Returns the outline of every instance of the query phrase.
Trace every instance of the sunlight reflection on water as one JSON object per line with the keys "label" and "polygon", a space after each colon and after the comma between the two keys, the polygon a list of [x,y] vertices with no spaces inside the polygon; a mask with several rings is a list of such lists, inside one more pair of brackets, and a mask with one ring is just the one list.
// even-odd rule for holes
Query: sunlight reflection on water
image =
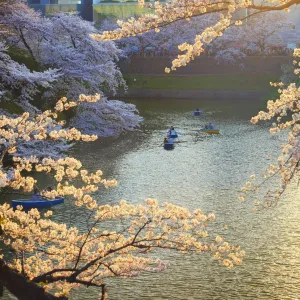
{"label": "sunlight reflection on water", "polygon": [[[151,197],[193,208],[199,207],[207,212],[214,212],[217,216],[215,229],[232,243],[241,245],[246,250],[246,257],[242,266],[229,270],[221,266],[208,255],[184,255],[165,252],[161,256],[170,262],[169,268],[163,274],[147,274],[139,278],[127,280],[114,279],[109,281],[109,299],[158,299],[296,299],[299,292],[300,275],[299,271],[300,257],[299,246],[300,224],[298,196],[296,190],[291,188],[276,208],[256,213],[252,211],[254,195],[244,202],[237,201],[238,192],[253,173],[261,173],[268,162],[266,158],[268,153],[278,154],[278,147],[282,138],[270,136],[266,125],[253,126],[249,122],[249,117],[259,110],[261,103],[216,102],[196,103],[192,101],[156,102],[144,101],[136,104],[145,118],[141,132],[126,135],[114,140],[99,142],[94,146],[81,145],[73,150],[82,154],[82,160],[91,168],[102,168],[107,175],[118,179],[119,187],[99,194],[99,201],[105,203],[114,203],[123,198],[132,203],[142,203],[145,198]],[[178,138],[182,143],[177,144],[172,152],[161,149],[164,133],[171,124],[183,134]],[[211,121],[221,129],[221,135],[209,135],[199,132],[198,128]],[[91,299],[95,297],[94,291],[83,290],[76,299]],[[191,111],[199,105],[205,112],[202,117],[193,117]],[[228,230],[223,229],[224,224],[228,225]]]}
{"label": "sunlight reflection on water", "polygon": [[[298,194],[295,188],[290,188],[275,208],[254,213],[252,209],[255,196],[250,196],[246,202],[239,202],[237,198],[240,189],[253,173],[260,174],[269,161],[265,158],[269,152],[276,156],[283,137],[270,137],[266,125],[251,126],[248,119],[264,106],[263,103],[206,101],[165,101],[144,100],[136,103],[145,121],[140,131],[127,134],[118,138],[102,139],[92,144],[78,144],[72,151],[74,156],[82,160],[84,166],[91,170],[102,169],[105,176],[119,180],[118,187],[108,190],[100,190],[97,196],[99,203],[117,203],[121,198],[133,203],[142,203],[145,198],[151,197],[192,208],[200,207],[206,212],[214,212],[217,217],[215,229],[219,234],[224,235],[229,242],[241,245],[246,252],[246,256],[243,265],[230,270],[224,268],[208,255],[184,255],[176,253],[162,252],[161,257],[169,261],[171,266],[163,273],[144,275],[138,278],[128,280],[114,279],[108,281],[109,299],[115,300],[208,299],[298,299],[300,282],[299,266],[300,262],[300,222]],[[78,227],[85,227],[85,214],[79,209],[75,209],[73,204],[66,201],[65,205],[55,207],[55,219],[60,221],[75,220]],[[182,133],[173,151],[165,151],[162,147],[163,135],[171,124]],[[77,290],[71,298],[78,299],[97,299],[98,291],[90,288]],[[208,135],[197,130],[210,121],[220,128],[221,135]],[[192,117],[192,112],[197,106],[204,110],[204,115],[200,117]],[[224,224],[228,225],[228,230],[223,229]]]}

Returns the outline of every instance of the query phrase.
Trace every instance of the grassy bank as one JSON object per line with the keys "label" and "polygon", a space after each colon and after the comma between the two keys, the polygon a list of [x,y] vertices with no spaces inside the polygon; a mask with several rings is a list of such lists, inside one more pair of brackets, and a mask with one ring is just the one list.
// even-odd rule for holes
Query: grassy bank
{"label": "grassy bank", "polygon": [[173,89],[186,90],[191,89],[214,90],[254,90],[258,91],[270,89],[270,81],[278,81],[278,78],[274,78],[274,76],[258,76],[245,74],[235,75],[225,75],[221,74],[209,75],[182,76],[162,75],[152,76],[154,75],[123,75],[127,83],[128,87],[132,88],[153,89]]}

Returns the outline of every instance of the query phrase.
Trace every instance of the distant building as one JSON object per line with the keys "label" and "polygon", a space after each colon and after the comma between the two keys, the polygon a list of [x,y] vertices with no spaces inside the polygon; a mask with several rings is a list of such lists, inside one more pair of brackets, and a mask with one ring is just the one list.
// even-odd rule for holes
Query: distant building
{"label": "distant building", "polygon": [[139,7],[137,0],[27,0],[30,7],[41,11],[45,15],[50,15],[54,13],[61,12],[78,12],[85,20],[92,21],[96,23],[102,21],[105,17],[125,18],[134,15],[139,15],[147,11],[147,9]]}
{"label": "distant building", "polygon": [[89,21],[93,21],[93,0],[27,0],[29,6],[33,8],[42,12],[42,14],[46,15],[50,15],[54,13],[61,12],[79,12],[80,15],[85,19]]}
{"label": "distant building", "polygon": [[[93,20],[96,24],[100,22],[107,17],[123,19],[127,18],[131,16],[137,16],[150,11],[148,9],[139,7],[137,0],[94,0],[93,7]],[[151,2],[148,0],[144,1],[147,2]]]}

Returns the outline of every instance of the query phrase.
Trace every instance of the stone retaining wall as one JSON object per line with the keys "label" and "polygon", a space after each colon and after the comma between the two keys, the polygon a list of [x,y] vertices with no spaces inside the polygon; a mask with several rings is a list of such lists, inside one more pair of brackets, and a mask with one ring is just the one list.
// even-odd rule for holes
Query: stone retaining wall
{"label": "stone retaining wall", "polygon": [[217,100],[246,100],[259,99],[265,95],[269,90],[256,91],[250,90],[237,91],[239,90],[206,90],[192,89],[188,90],[162,89],[148,89],[132,88],[128,88],[127,92],[121,92],[115,96],[117,99],[134,98],[162,99],[194,99]]}

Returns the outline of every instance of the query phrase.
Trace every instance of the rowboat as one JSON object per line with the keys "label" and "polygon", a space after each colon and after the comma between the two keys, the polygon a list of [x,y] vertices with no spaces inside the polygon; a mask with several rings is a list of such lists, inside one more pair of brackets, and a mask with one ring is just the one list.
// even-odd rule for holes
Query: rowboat
{"label": "rowboat", "polygon": [[194,111],[193,114],[195,116],[200,116],[202,112],[203,111],[198,110],[200,111]]}
{"label": "rowboat", "polygon": [[220,130],[218,129],[209,129],[201,128],[200,130],[203,132],[210,134],[219,134],[220,132]]}
{"label": "rowboat", "polygon": [[165,143],[164,145],[164,149],[167,150],[173,150],[174,148],[174,144],[172,143]]}
{"label": "rowboat", "polygon": [[28,199],[12,200],[12,207],[15,208],[20,205],[25,209],[34,208],[44,208],[49,207],[62,203],[64,203],[64,198],[62,197],[58,197],[52,200],[49,200],[42,197],[38,197],[40,198],[36,200]]}
{"label": "rowboat", "polygon": [[178,138],[178,134],[176,133],[174,134],[170,134],[169,133],[168,138]]}

